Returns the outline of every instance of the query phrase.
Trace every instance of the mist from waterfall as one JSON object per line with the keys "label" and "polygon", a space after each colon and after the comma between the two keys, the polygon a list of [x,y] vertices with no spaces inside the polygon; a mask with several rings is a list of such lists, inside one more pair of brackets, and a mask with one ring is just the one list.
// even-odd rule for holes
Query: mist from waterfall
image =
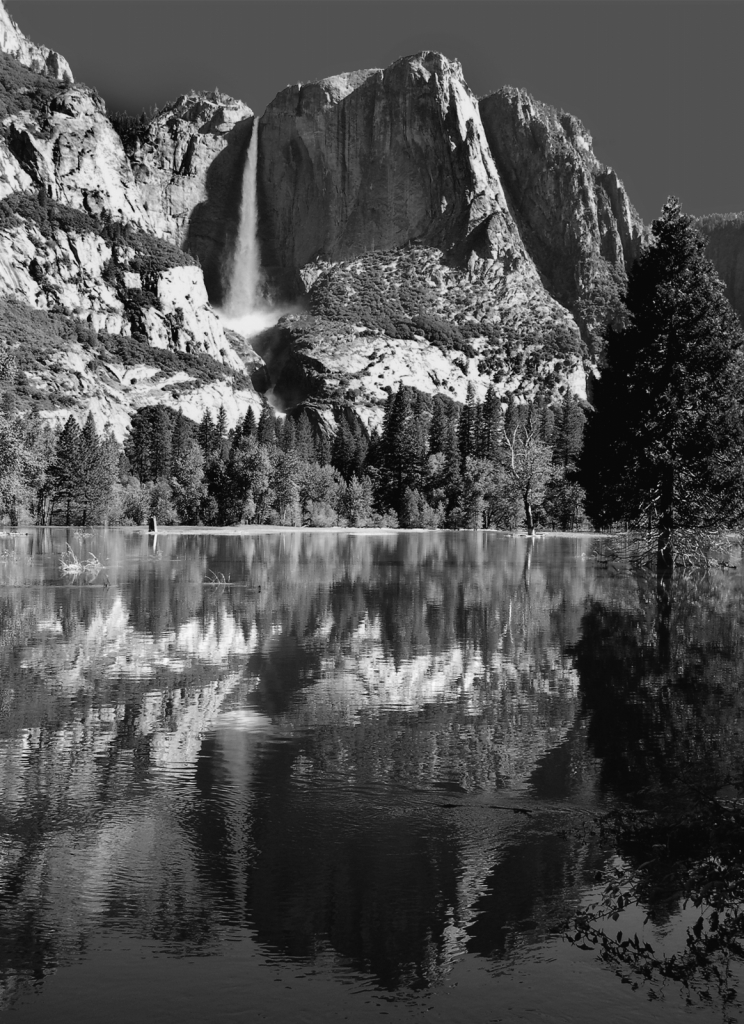
{"label": "mist from waterfall", "polygon": [[226,296],[220,314],[224,325],[246,337],[255,335],[275,323],[284,311],[270,306],[261,295],[261,266],[258,233],[257,174],[258,158],[258,118],[255,117],[243,172],[241,202],[237,235],[231,262]]}

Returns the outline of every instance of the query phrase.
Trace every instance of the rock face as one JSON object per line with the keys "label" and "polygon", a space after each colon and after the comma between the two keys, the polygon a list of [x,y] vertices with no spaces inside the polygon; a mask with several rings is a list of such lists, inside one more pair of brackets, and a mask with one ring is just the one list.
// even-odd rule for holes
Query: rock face
{"label": "rock face", "polygon": [[[26,373],[28,390],[40,397],[46,417],[66,416],[71,407],[82,416],[92,410],[101,425],[110,424],[122,438],[133,410],[160,401],[199,418],[206,407],[224,405],[230,422],[241,419],[249,405],[260,410],[260,399],[244,374],[256,368],[259,357],[244,361],[234,350],[208,300],[202,272],[196,263],[150,235],[183,240],[186,220],[205,193],[205,181],[230,132],[250,111],[241,104],[183,97],[149,127],[151,175],[143,175],[141,162],[133,167],[97,93],[83,85],[75,85],[63,60],[25,39],[0,5],[0,49],[32,70],[23,72],[24,99],[0,124],[0,200],[7,201],[0,210],[0,298],[78,320],[93,349],[71,342]],[[185,369],[163,372],[163,358],[142,359],[143,344],[192,357],[207,356],[222,366],[194,377]],[[110,351],[125,351],[130,337],[135,347],[120,364]],[[108,338],[104,356],[95,348],[95,331]],[[29,312],[28,336],[34,335]],[[49,410],[59,398],[61,408]]]}
{"label": "rock face", "polygon": [[423,244],[476,252],[484,258],[515,260],[524,258],[524,248],[508,208],[501,183],[489,151],[476,102],[463,80],[461,66],[437,53],[426,52],[398,60],[385,70],[375,69],[336,76],[317,83],[287,88],[272,101],[259,123],[259,198],[263,266],[285,280],[319,256],[332,261],[354,258],[367,251],[393,249],[414,240]]}
{"label": "rock face", "polygon": [[[463,79],[460,65],[437,53],[425,52],[398,60],[387,69],[357,72],[283,90],[259,120],[259,229],[263,267],[281,294],[309,296],[312,310],[346,325],[327,330],[327,346],[317,320],[303,327],[295,318],[286,324],[294,340],[289,353],[282,351],[275,334],[264,350],[278,399],[285,403],[303,380],[315,386],[325,364],[334,380],[339,364],[339,336],[348,336],[347,350],[361,356],[360,347],[380,351],[391,346],[400,352],[398,375],[410,376],[406,349],[423,348],[414,359],[420,373],[431,362],[426,389],[461,396],[470,376],[486,381],[511,345],[541,351],[543,337],[560,332],[572,339],[560,367],[553,351],[541,355],[543,376],[552,372],[582,393],[579,328],[565,307],[546,287],[521,237],[490,149],[478,105]],[[382,401],[375,388],[362,388],[359,398],[375,420],[374,405]],[[504,372],[497,377],[504,393],[520,386],[520,373]],[[379,303],[399,312],[386,317],[374,313]],[[446,323],[454,329],[452,339],[440,329]],[[394,386],[396,367],[390,366],[390,385]]]}
{"label": "rock face", "polygon": [[707,239],[706,255],[711,259],[718,273],[725,285],[728,299],[744,324],[744,213],[737,214],[711,215],[695,219],[695,226]]}
{"label": "rock face", "polygon": [[577,314],[582,301],[602,301],[603,295],[626,283],[626,271],[633,262],[645,237],[645,228],[614,171],[600,163],[593,154],[591,136],[577,118],[534,100],[526,91],[507,87],[481,100],[479,105],[486,136],[521,236],[552,296]]}
{"label": "rock face", "polygon": [[104,213],[147,230],[153,226],[143,207],[130,165],[120,140],[107,117],[103,100],[85,86],[73,86],[54,97],[47,108],[20,111],[4,121],[5,136],[10,153],[35,187],[42,187],[52,199],[76,209],[95,214]]}
{"label": "rock face", "polygon": [[[33,308],[67,313],[85,322],[98,331],[124,336],[141,335],[154,347],[207,355],[232,370],[242,372],[245,365],[227,340],[221,323],[210,307],[200,269],[193,265],[174,266],[143,275],[129,268],[138,266],[137,253],[131,245],[113,243],[92,232],[81,233],[55,228],[51,234],[45,234],[32,222],[17,217],[18,223],[0,228],[0,297],[21,299]],[[109,273],[113,261],[117,269],[116,275]]]}
{"label": "rock face", "polygon": [[73,76],[68,62],[59,54],[45,46],[39,46],[31,42],[26,38],[0,3],[0,50],[14,57],[23,65],[38,73],[49,75],[61,81],[73,83]]}
{"label": "rock face", "polygon": [[[40,417],[56,426],[62,426],[72,412],[82,423],[91,412],[100,431],[109,427],[120,444],[125,439],[132,415],[141,408],[160,404],[179,411],[198,423],[208,409],[211,415],[220,407],[224,408],[228,427],[233,428],[242,422],[250,407],[259,418],[263,406],[260,397],[248,381],[238,384],[227,375],[223,379],[199,383],[185,371],[165,372],[146,362],[125,365],[112,359],[103,362],[79,344],[70,342],[64,350],[53,354],[43,370],[37,370],[27,375],[30,383],[38,394],[45,395],[52,408],[41,408]],[[67,397],[64,403],[58,401],[62,395]]]}
{"label": "rock face", "polygon": [[[131,155],[132,167],[143,205],[157,234],[178,246],[188,243],[190,249],[202,257],[207,255],[211,247],[219,248],[226,230],[235,222],[240,199],[239,188],[244,153],[253,118],[253,111],[242,102],[215,92],[183,95],[158,113],[148,124]],[[237,195],[222,209],[216,195],[225,188],[226,178],[237,187]]]}
{"label": "rock face", "polygon": [[[258,223],[263,271],[273,298],[300,306],[255,345],[267,365],[263,379],[285,407],[310,399],[328,405],[350,402],[373,424],[389,391],[403,379],[426,391],[462,399],[470,381],[480,395],[493,380],[502,395],[571,390],[585,396],[585,370],[591,362],[593,333],[617,298],[645,231],[615,173],[595,160],[588,134],[576,119],[538,103],[521,90],[505,89],[479,102],[466,86],[459,63],[429,51],[398,59],[389,68],[358,71],[282,90],[257,122],[248,106],[218,93],[187,94],[132,130],[124,146],[95,91],[74,83],[62,59],[24,39],[0,4],[0,48],[25,64],[46,87],[28,90],[33,102],[9,106],[0,134],[0,296],[77,318],[99,332],[143,339],[154,348],[212,357],[227,373],[257,366],[244,345],[236,350],[210,306],[221,306],[238,233],[247,147],[258,129]],[[88,215],[99,225],[97,230],[31,209],[36,199]],[[185,259],[161,258],[156,238],[198,257],[199,268]]]}

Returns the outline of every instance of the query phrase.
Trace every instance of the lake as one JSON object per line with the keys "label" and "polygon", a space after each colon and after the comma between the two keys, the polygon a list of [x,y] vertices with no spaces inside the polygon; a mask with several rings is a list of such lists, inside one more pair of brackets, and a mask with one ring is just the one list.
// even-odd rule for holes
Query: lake
{"label": "lake", "polygon": [[[343,533],[147,534],[133,530],[23,530],[0,539],[0,1010],[21,1022],[173,1022],[389,1020],[586,1022],[722,1021],[717,994],[639,973],[567,940],[567,924],[603,890],[607,870],[634,864],[634,856],[600,827],[605,812],[666,807],[700,787],[735,794],[744,754],[742,573],[681,588],[667,617],[660,616],[651,584],[610,570],[591,556],[597,539],[565,536],[534,540],[487,533]],[[682,944],[697,914],[652,890],[615,925],[666,951]],[[63,575],[60,560],[71,549],[80,561],[95,553],[104,568],[95,575]]]}

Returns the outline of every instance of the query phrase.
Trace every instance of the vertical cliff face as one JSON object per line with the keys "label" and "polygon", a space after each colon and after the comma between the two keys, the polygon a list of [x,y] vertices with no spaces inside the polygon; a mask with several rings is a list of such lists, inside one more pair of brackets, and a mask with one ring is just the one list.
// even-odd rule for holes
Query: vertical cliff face
{"label": "vertical cliff face", "polygon": [[598,162],[592,150],[592,138],[578,119],[539,102],[522,90],[507,87],[479,101],[486,136],[523,240],[552,295],[575,312],[577,304],[624,282],[627,270],[635,258],[644,237],[644,227],[615,172]]}
{"label": "vertical cliff face", "polygon": [[509,213],[501,183],[488,148],[476,102],[463,80],[460,64],[437,53],[426,52],[398,60],[385,70],[374,69],[341,75],[303,86],[291,86],[276,97],[260,120],[259,153],[259,189],[264,264],[284,278],[320,256],[329,260],[351,259],[367,251],[393,249],[412,241],[444,248],[480,246],[483,255],[495,255],[493,250],[523,252],[518,233]]}
{"label": "vertical cliff face", "polygon": [[176,245],[185,247],[200,258],[211,294],[219,299],[221,288],[220,268],[232,244],[240,203],[240,185],[244,155],[253,120],[253,111],[242,102],[217,93],[193,93],[181,97],[158,113],[146,127],[131,154],[132,167],[144,207],[151,219],[156,233]]}

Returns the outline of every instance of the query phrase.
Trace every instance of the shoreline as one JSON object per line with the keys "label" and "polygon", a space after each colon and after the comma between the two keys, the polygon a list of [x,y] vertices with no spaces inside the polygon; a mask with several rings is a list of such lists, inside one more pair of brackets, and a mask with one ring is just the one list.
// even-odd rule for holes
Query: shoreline
{"label": "shoreline", "polygon": [[[380,536],[384,535],[439,534],[447,533],[461,535],[474,534],[499,536],[517,539],[531,539],[526,532],[487,528],[474,530],[468,529],[389,528],[385,527],[294,527],[260,524],[238,524],[227,526],[205,526],[175,525],[159,526],[156,532],[151,533],[146,526],[91,526],[87,527],[52,525],[39,526],[28,524],[23,526],[0,528],[0,539],[6,539],[33,531],[50,530],[86,534],[95,531],[124,531],[152,536],[183,535],[249,536],[254,535],[307,533],[328,535],[341,534]],[[604,538],[625,536],[625,532],[604,533],[595,531],[551,531],[535,531],[532,540],[561,537],[580,538]]]}

